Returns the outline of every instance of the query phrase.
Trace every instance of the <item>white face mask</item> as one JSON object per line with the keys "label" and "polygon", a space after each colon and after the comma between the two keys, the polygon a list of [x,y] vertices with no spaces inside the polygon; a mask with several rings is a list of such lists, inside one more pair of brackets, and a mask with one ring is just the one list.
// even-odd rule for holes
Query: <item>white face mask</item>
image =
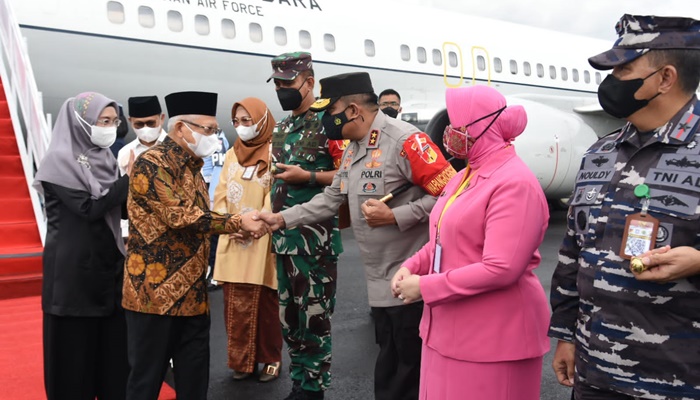
{"label": "white face mask", "polygon": [[243,141],[249,141],[253,139],[258,136],[259,136],[260,132],[258,132],[258,126],[264,126],[267,118],[267,109],[264,116],[259,123],[253,125],[248,127],[242,125],[235,129],[239,138]]}
{"label": "white face mask", "polygon": [[259,135],[259,132],[257,132],[257,124],[255,124],[251,126],[239,126],[236,130],[237,133],[239,138],[243,141],[249,141],[253,139]]}
{"label": "white face mask", "polygon": [[210,156],[219,149],[220,145],[218,137],[215,133],[208,136],[196,132],[189,127],[188,124],[183,122],[183,123],[192,133],[195,140],[194,144],[187,142],[188,147],[193,151],[195,155],[201,158],[209,157]]}
{"label": "white face mask", "polygon": [[134,129],[135,132],[138,139],[145,143],[151,143],[157,140],[160,135],[161,127],[157,127],[152,128],[148,127],[144,127],[140,129]]}
{"label": "white face mask", "polygon": [[103,127],[88,124],[76,111],[75,115],[86,125],[90,126],[90,133],[88,133],[86,128],[81,123],[81,126],[86,133],[90,138],[92,143],[97,146],[103,148],[108,148],[116,141],[117,133],[117,126]]}

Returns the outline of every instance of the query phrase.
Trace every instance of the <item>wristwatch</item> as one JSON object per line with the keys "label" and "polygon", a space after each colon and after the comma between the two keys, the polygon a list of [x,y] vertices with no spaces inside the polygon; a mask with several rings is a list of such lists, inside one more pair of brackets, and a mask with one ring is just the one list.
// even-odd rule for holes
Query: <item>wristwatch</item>
{"label": "wristwatch", "polygon": [[310,173],[309,185],[316,185],[316,171],[309,171]]}

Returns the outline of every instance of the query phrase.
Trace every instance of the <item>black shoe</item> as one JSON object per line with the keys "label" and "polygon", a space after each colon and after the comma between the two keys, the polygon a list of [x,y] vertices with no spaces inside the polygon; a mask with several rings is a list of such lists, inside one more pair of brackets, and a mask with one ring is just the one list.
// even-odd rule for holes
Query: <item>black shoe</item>
{"label": "black shoe", "polygon": [[324,398],[324,391],[314,391],[302,390],[302,395],[301,399],[308,400],[323,400]]}
{"label": "black shoe", "polygon": [[300,400],[304,399],[303,394],[304,391],[301,389],[301,385],[299,382],[292,380],[293,384],[292,389],[290,393],[284,400]]}

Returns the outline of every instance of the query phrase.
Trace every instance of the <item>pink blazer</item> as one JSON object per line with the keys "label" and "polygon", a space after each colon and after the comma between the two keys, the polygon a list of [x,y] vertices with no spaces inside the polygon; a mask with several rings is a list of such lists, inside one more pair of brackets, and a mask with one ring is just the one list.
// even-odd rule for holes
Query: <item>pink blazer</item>
{"label": "pink blazer", "polygon": [[441,228],[442,258],[440,273],[434,273],[433,266],[437,221],[449,197],[457,189],[465,171],[463,170],[448,183],[432,211],[430,218],[430,241],[404,264],[412,273],[421,275],[420,287],[425,306],[420,327],[420,334],[425,344],[446,357],[473,362],[488,362],[517,360],[541,356],[550,349],[547,334],[550,313],[544,291],[534,271],[541,259],[538,249],[548,224],[549,214],[546,199],[536,178],[515,153],[514,148],[510,147],[496,152],[478,169],[469,186],[446,211]]}

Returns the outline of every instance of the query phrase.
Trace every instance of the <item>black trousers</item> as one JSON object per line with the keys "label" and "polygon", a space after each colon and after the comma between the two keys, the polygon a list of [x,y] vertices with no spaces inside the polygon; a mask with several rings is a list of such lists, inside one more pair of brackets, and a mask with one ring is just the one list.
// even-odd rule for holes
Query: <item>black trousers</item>
{"label": "black trousers", "polygon": [[572,400],[634,400],[638,398],[624,394],[623,394],[608,390],[598,389],[584,383],[577,379],[576,378],[572,395]]}
{"label": "black trousers", "polygon": [[118,309],[109,317],[68,317],[43,314],[44,380],[47,400],[73,399],[78,400],[123,400],[126,396],[126,386],[129,369],[127,357],[127,348],[126,325],[123,310]]}
{"label": "black trousers", "polygon": [[127,386],[127,400],[157,400],[166,373],[169,360],[172,359],[176,393],[178,400],[206,400],[209,377],[209,361],[210,357],[209,340],[210,318],[209,314],[189,317],[179,317],[140,313],[127,310],[126,315],[128,335],[128,357],[131,368]]}
{"label": "black trousers", "polygon": [[419,326],[423,309],[423,302],[403,306],[389,307],[372,307],[372,313],[375,323],[375,333],[376,343],[381,347],[376,361],[374,377],[374,391],[376,400],[407,400],[418,399],[419,389],[421,353],[422,340],[419,336]]}

